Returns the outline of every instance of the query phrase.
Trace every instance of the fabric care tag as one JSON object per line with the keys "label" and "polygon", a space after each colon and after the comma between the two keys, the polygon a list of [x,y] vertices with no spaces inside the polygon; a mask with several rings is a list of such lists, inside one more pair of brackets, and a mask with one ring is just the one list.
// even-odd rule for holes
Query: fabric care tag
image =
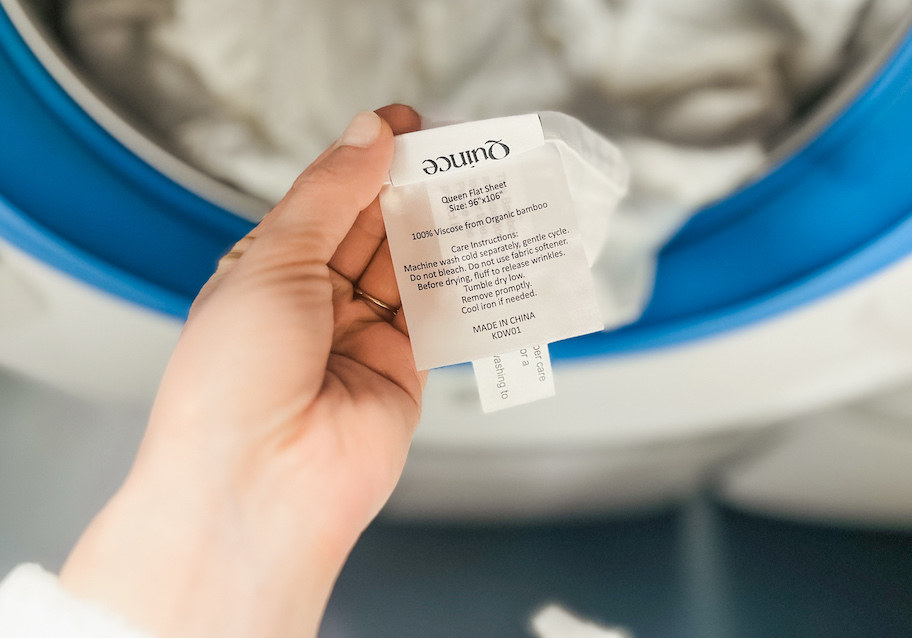
{"label": "fabric care tag", "polygon": [[545,141],[537,114],[461,124],[398,136],[389,184],[381,191],[380,201],[403,307],[408,318],[410,338],[419,370],[479,360],[497,355],[502,362],[523,349],[601,330],[603,326],[559,151]]}
{"label": "fabric care tag", "polygon": [[519,405],[556,395],[550,358],[547,345],[537,345],[472,362],[482,407],[486,413]]}

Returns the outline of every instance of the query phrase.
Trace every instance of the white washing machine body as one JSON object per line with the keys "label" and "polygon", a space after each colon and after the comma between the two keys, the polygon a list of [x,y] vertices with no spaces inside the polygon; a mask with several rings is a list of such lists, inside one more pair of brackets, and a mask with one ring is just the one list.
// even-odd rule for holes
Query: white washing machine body
{"label": "white washing machine body", "polygon": [[[815,132],[756,183],[700,214],[670,243],[660,260],[655,297],[643,318],[628,329],[556,345],[557,398],[492,415],[481,415],[470,369],[464,365],[432,372],[426,394],[424,415],[407,469],[389,510],[406,516],[469,518],[524,517],[650,507],[679,499],[699,488],[717,467],[767,435],[766,427],[864,396],[912,377],[912,300],[907,292],[912,284],[912,188],[902,171],[912,154],[911,43],[900,33],[877,65]],[[173,159],[135,130],[92,93],[18,3],[4,0],[0,23],[0,77],[9,88],[0,99],[6,160],[0,175],[0,365],[103,404],[150,405],[190,301],[223,250],[248,230],[263,207]],[[869,518],[912,524],[912,505],[896,497]],[[837,471],[830,496],[809,492],[807,500],[834,504],[840,491]],[[767,494],[762,506],[775,510],[776,497]],[[867,459],[876,474],[878,457]],[[741,484],[739,494],[756,494]]]}

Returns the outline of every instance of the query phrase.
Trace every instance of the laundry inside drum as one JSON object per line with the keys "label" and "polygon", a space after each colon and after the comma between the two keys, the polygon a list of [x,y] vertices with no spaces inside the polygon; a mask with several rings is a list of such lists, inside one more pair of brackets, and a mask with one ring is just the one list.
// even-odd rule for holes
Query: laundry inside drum
{"label": "laundry inside drum", "polygon": [[575,115],[617,143],[631,167],[631,192],[613,218],[600,261],[594,267],[603,304],[610,309],[611,327],[636,320],[649,298],[657,251],[693,213],[759,175],[784,149],[797,147],[861,86],[858,76],[871,73],[890,50],[907,19],[912,0],[504,0],[494,3],[483,0],[221,0],[31,0],[32,10],[43,18],[88,82],[138,128],[173,155],[236,188],[271,203],[278,200],[300,171],[337,137],[354,112],[396,102],[413,105],[431,122],[461,121],[553,109]]}

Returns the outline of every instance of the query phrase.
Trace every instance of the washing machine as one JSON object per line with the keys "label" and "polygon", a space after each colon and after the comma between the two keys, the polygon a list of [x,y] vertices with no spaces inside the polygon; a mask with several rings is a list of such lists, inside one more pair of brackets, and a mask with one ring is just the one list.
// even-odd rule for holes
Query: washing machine
{"label": "washing machine", "polygon": [[[818,424],[823,411],[900,386],[912,376],[912,262],[912,36],[907,18],[877,51],[825,98],[777,151],[761,175],[695,215],[660,252],[652,299],[640,319],[626,327],[553,344],[558,397],[493,415],[481,415],[470,367],[458,366],[432,372],[425,396],[424,413],[403,478],[388,508],[395,515],[439,519],[517,519],[658,507],[687,497],[713,479],[733,502],[765,511],[912,525],[912,505],[897,486],[912,485],[912,436],[894,427],[886,440],[867,433],[831,438],[832,426]],[[266,212],[264,203],[183,162],[96,89],[57,42],[51,3],[0,0],[0,365],[102,405],[148,406],[194,296],[213,270],[218,258]],[[793,445],[782,426],[817,418],[816,434]],[[769,450],[780,450],[786,461],[756,462]],[[842,476],[847,454],[856,471]]]}

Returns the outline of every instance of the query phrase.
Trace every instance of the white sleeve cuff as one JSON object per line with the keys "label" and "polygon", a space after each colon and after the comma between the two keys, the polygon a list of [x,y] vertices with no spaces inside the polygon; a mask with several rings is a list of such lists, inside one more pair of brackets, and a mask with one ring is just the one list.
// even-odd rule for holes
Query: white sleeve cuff
{"label": "white sleeve cuff", "polygon": [[80,599],[63,588],[56,576],[45,571],[39,565],[26,564],[16,567],[0,584],[0,636],[14,638],[153,638],[152,635],[131,626],[119,615],[101,605]]}
{"label": "white sleeve cuff", "polygon": [[[0,637],[19,638],[155,638],[150,634],[134,627],[118,614],[98,604],[80,599],[65,589],[54,575],[33,564],[23,564],[14,569],[0,584]],[[630,635],[622,630],[604,628],[576,617],[557,605],[549,605],[537,613],[532,622],[534,632],[542,638],[624,638]]]}

